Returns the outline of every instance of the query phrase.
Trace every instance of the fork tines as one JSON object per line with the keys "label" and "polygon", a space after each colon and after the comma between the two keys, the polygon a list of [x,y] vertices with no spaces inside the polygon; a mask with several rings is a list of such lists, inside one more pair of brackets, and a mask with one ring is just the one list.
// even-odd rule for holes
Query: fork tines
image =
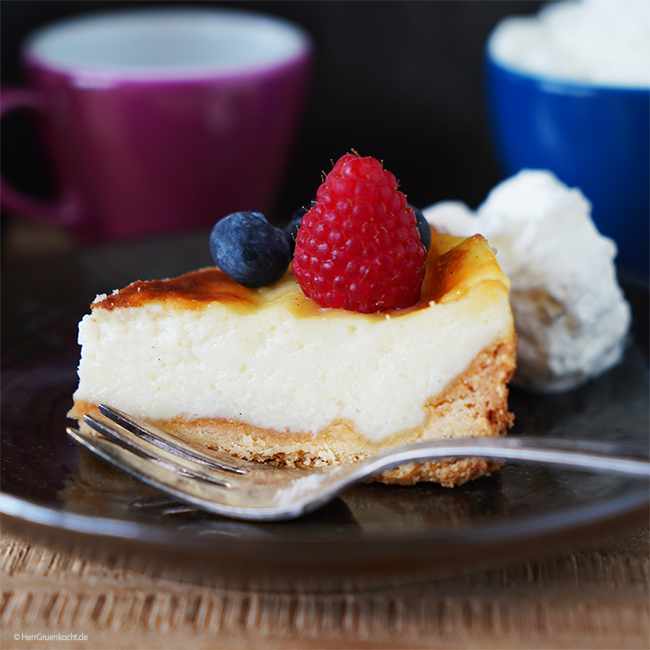
{"label": "fork tines", "polygon": [[[143,439],[158,448],[180,457],[211,468],[217,470],[239,474],[248,473],[245,468],[202,454],[192,446],[162,430],[146,423],[140,419],[101,403],[98,408],[103,415],[140,439]],[[86,423],[95,428],[87,419],[93,416],[83,416]]]}

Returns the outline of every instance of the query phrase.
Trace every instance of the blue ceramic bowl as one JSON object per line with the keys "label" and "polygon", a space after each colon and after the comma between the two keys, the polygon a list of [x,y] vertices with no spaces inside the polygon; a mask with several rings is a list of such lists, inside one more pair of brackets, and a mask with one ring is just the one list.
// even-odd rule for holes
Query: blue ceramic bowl
{"label": "blue ceramic bowl", "polygon": [[650,172],[650,90],[592,86],[549,78],[536,77],[507,67],[491,57],[488,46],[485,58],[486,89],[489,118],[498,159],[505,175],[510,176],[523,168],[546,169],[551,171],[566,185],[579,188],[592,204],[592,216],[600,232],[615,240],[619,251],[617,262],[619,267],[649,276]]}

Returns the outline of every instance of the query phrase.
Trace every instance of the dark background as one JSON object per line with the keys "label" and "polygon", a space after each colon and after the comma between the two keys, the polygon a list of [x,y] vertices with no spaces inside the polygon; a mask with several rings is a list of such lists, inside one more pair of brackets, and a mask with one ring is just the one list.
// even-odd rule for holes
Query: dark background
{"label": "dark background", "polygon": [[[485,118],[482,73],[483,49],[488,35],[499,20],[506,15],[535,13],[542,3],[537,1],[491,0],[354,0],[241,1],[237,2],[206,2],[193,4],[230,6],[261,11],[290,19],[304,27],[313,36],[316,57],[312,89],[304,122],[272,218],[283,222],[294,208],[310,200],[320,182],[320,172],[329,170],[331,162],[352,149],[384,160],[386,168],[394,173],[411,202],[422,207],[445,199],[463,200],[474,209],[501,178],[493,153]],[[1,0],[1,80],[4,85],[24,82],[19,53],[22,40],[35,28],[61,18],[78,14],[141,5],[180,4],[155,2],[76,1],[72,2]],[[2,168],[15,184],[41,194],[47,194],[46,172],[29,137],[27,118],[13,116],[3,122]]]}

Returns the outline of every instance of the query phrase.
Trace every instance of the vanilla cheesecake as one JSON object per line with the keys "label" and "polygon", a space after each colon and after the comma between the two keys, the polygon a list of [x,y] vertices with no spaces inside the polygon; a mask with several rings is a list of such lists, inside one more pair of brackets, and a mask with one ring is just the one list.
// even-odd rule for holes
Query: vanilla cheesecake
{"label": "vanilla cheesecake", "polygon": [[[507,406],[508,382],[515,369],[516,339],[509,299],[509,283],[484,237],[461,239],[433,232],[420,301],[410,308],[369,314],[320,307],[306,297],[290,271],[273,286],[251,289],[236,283],[217,268],[206,268],[172,279],[136,282],[110,295],[99,295],[78,328],[81,351],[78,386],[70,416],[79,420],[102,402],[142,418],[196,445],[251,460],[299,466],[353,462],[395,446],[428,439],[503,435],[514,419]],[[382,473],[377,480],[407,484],[428,479],[451,487],[493,470],[495,464],[473,459],[413,464]]]}

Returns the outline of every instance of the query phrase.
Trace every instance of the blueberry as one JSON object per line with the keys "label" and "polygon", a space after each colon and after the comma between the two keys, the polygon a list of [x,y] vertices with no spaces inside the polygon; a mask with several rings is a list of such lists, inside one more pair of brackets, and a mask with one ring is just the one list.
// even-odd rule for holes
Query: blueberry
{"label": "blueberry", "polygon": [[431,244],[431,229],[429,224],[424,217],[420,209],[410,204],[408,204],[415,214],[421,242],[425,247],[428,252]]}
{"label": "blueberry", "polygon": [[303,216],[315,205],[316,201],[311,201],[307,207],[301,207],[294,212],[290,220],[286,226],[285,231],[289,238],[292,254],[295,249],[295,245],[297,234],[301,224]]}
{"label": "blueberry", "polygon": [[292,252],[288,236],[282,228],[272,226],[259,211],[232,213],[215,224],[210,236],[210,250],[213,258],[218,267],[236,282],[251,288],[271,285],[278,281],[286,273],[292,258]]}

